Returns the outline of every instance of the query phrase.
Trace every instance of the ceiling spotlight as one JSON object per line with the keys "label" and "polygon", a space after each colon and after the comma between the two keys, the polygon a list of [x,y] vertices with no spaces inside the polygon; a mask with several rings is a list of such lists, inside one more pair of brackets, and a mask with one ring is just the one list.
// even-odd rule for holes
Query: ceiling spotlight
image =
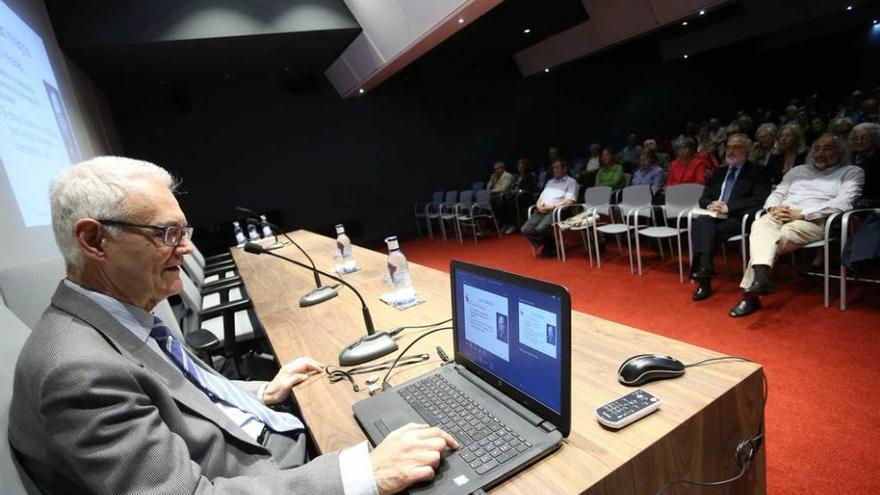
{"label": "ceiling spotlight", "polygon": [[458,23],[460,24],[464,23],[464,21],[463,17],[461,17],[458,19]]}
{"label": "ceiling spotlight", "polygon": [[362,88],[361,88],[358,90],[359,94],[363,94],[364,93],[364,89]]}
{"label": "ceiling spotlight", "polygon": [[683,26],[687,26],[688,25],[688,21],[683,21],[681,25]]}
{"label": "ceiling spotlight", "polygon": [[851,11],[853,10],[853,6],[852,5],[848,5],[845,10],[847,11]]}
{"label": "ceiling spotlight", "polygon": [[702,8],[699,12],[700,17],[701,16],[705,15],[706,11],[703,9]]}
{"label": "ceiling spotlight", "polygon": [[531,33],[531,29],[529,28],[527,28],[523,30],[524,34],[528,34]]}
{"label": "ceiling spotlight", "polygon": [[545,68],[544,71],[546,73],[547,73],[551,70],[549,68]]}
{"label": "ceiling spotlight", "polygon": [[874,25],[877,25],[878,23],[878,19],[874,19],[873,22]]}
{"label": "ceiling spotlight", "polygon": [[689,55],[688,54],[684,54],[683,57],[684,59],[688,59],[689,57]]}

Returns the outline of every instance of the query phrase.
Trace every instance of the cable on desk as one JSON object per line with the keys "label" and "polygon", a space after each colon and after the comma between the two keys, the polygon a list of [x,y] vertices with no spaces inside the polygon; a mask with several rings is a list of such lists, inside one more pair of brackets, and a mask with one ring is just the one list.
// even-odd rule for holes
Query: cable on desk
{"label": "cable on desk", "polygon": [[424,337],[443,330],[452,330],[454,327],[442,327],[430,330],[421,334],[408,344],[401,353],[400,353],[386,373],[382,380],[381,385],[382,390],[385,390],[390,387],[387,382],[388,378],[395,367],[396,367],[397,363],[412,346]]}
{"label": "cable on desk", "polygon": [[451,322],[452,318],[446,320],[432,324],[424,325],[412,325],[397,327],[392,329],[388,331],[388,334],[393,337],[397,335],[406,329],[421,329],[430,328],[445,324]]}
{"label": "cable on desk", "polygon": [[[335,383],[344,379],[349,381],[352,385],[353,390],[356,392],[360,391],[360,386],[354,381],[354,375],[373,373],[382,370],[389,369],[394,365],[406,366],[426,361],[431,357],[426,353],[416,355],[408,356],[401,359],[400,357],[394,360],[389,360],[367,366],[360,366],[344,369],[337,367],[327,366],[326,371],[330,382]],[[400,359],[400,363],[396,362]]]}
{"label": "cable on desk", "polygon": [[717,357],[704,359],[693,363],[685,364],[684,367],[687,368],[702,365],[707,363],[720,361],[727,360],[731,360],[748,362],[752,363],[755,362],[750,359],[740,356],[723,356],[721,357]]}

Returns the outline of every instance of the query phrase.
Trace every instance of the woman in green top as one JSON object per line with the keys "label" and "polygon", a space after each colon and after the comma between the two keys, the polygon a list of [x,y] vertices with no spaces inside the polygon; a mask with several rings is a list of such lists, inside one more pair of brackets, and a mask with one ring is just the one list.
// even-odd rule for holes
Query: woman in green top
{"label": "woman in green top", "polygon": [[600,168],[596,177],[596,186],[607,186],[613,189],[620,189],[624,187],[624,179],[623,168],[619,163],[615,163],[615,157],[614,150],[607,146],[602,152],[600,162]]}

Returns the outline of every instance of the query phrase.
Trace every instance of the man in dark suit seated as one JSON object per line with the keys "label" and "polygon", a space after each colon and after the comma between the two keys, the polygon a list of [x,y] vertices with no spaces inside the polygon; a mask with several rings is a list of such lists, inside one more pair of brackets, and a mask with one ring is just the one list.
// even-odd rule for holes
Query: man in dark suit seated
{"label": "man in dark suit seated", "polygon": [[725,150],[725,165],[717,170],[710,178],[699,201],[700,207],[719,214],[720,218],[704,215],[695,216],[692,223],[692,238],[694,253],[692,277],[698,281],[699,285],[692,297],[694,301],[701,301],[711,296],[712,292],[711,281],[715,273],[713,262],[717,240],[723,241],[741,232],[742,219],[744,215],[760,208],[770,193],[771,187],[770,178],[764,167],[747,161],[752,143],[745,134],[735,134],[729,137]]}
{"label": "man in dark suit seated", "polygon": [[62,171],[51,187],[51,210],[55,237],[67,265],[67,277],[60,283],[50,305],[23,348],[16,367],[10,413],[9,440],[23,467],[45,493],[143,494],[242,493],[383,494],[398,492],[414,483],[432,478],[445,448],[458,448],[455,439],[436,428],[411,424],[392,432],[371,453],[366,443],[308,460],[306,427],[298,417],[267,407],[288,401],[294,386],[321,370],[322,364],[305,357],[284,365],[272,382],[231,382],[190,353],[151,311],[161,301],[182,289],[179,272],[184,254],[192,252],[191,229],[173,194],[175,182],[167,171],[151,163],[116,157],[99,157]]}

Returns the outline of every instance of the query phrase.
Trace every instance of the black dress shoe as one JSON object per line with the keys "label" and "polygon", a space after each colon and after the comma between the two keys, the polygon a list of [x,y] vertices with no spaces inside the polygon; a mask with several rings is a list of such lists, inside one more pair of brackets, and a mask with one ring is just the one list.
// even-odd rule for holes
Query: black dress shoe
{"label": "black dress shoe", "polygon": [[703,268],[699,268],[691,272],[691,279],[695,280],[708,279],[715,277],[715,270],[711,268]]}
{"label": "black dress shoe", "polygon": [[749,315],[761,309],[760,299],[757,297],[744,297],[737,305],[730,310],[729,316],[734,317],[741,317]]}
{"label": "black dress shoe", "polygon": [[692,296],[693,301],[701,301],[706,299],[710,297],[713,293],[711,287],[708,287],[701,284],[695,291]]}
{"label": "black dress shoe", "polygon": [[766,295],[775,292],[775,285],[768,279],[761,280],[757,279],[744,291],[750,294]]}

